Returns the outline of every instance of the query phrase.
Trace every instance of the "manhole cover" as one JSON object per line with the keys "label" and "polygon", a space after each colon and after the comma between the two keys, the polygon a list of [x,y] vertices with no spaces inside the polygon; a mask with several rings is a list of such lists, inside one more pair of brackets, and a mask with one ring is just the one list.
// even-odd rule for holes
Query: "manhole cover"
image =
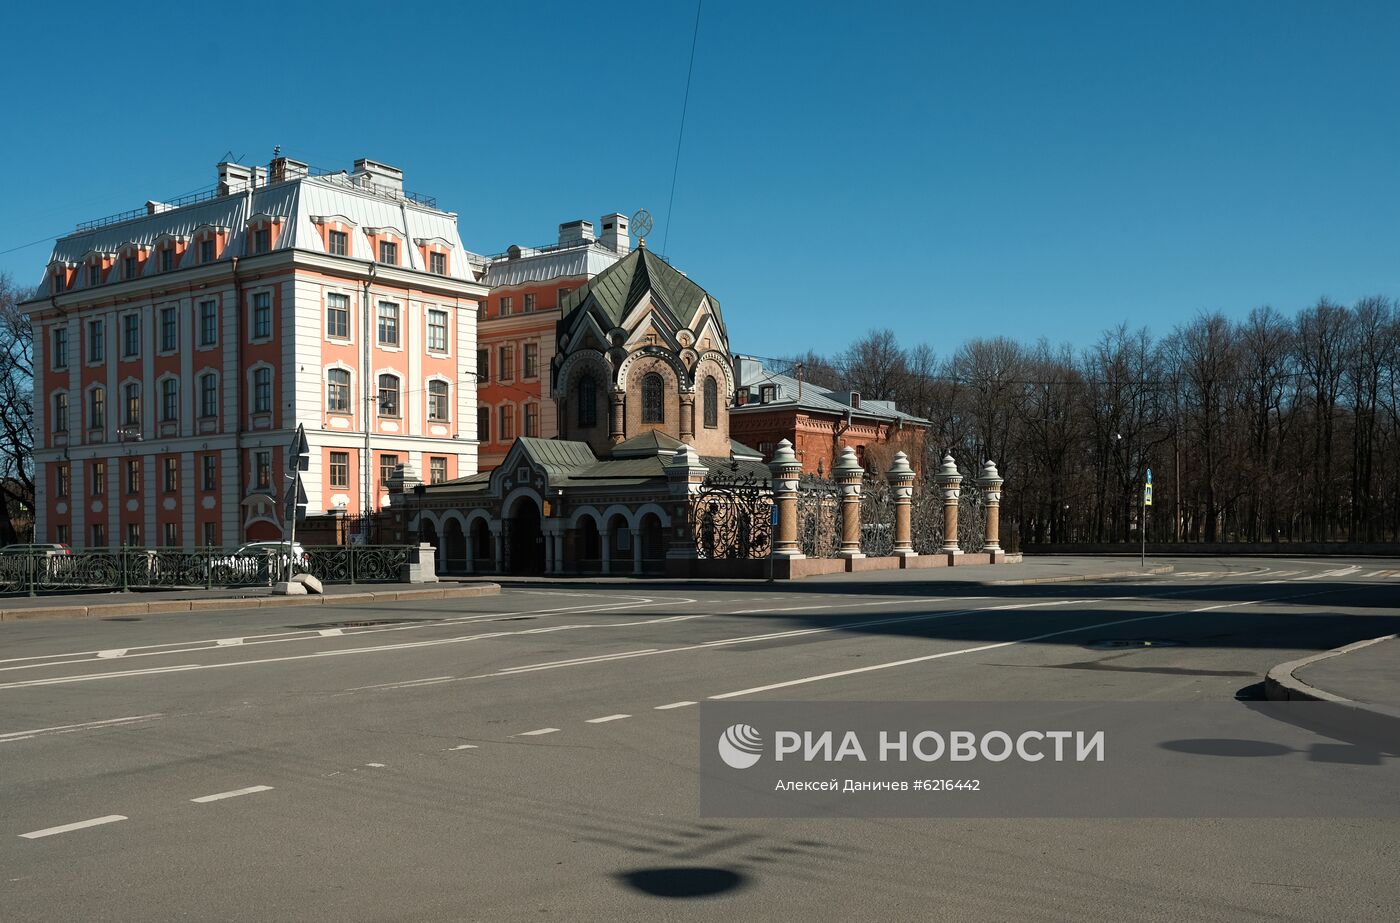
{"label": "manhole cover", "polygon": [[1090,649],[1112,649],[1186,646],[1186,642],[1178,640],[1158,638],[1152,639],[1109,639],[1087,642],[1083,646]]}
{"label": "manhole cover", "polygon": [[372,627],[401,624],[424,623],[437,621],[441,619],[403,618],[392,619],[356,620],[347,620],[288,626],[291,630],[316,630]]}

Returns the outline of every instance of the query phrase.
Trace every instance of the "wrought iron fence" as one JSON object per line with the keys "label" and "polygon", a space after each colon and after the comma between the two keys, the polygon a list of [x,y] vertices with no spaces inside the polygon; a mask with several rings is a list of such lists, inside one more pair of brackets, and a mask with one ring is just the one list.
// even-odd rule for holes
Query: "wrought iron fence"
{"label": "wrought iron fence", "polygon": [[911,517],[912,544],[917,554],[936,554],[943,546],[944,536],[943,504],[938,486],[931,479],[916,482],[912,500]]}
{"label": "wrought iron fence", "polygon": [[863,481],[860,514],[861,518],[860,535],[862,552],[868,556],[883,557],[893,554],[894,540],[894,501],[893,492],[885,478],[876,473],[866,472]]}
{"label": "wrought iron fence", "polygon": [[809,558],[828,558],[835,557],[841,546],[840,492],[834,481],[806,474],[799,477],[797,505],[798,538],[802,553]]}
{"label": "wrought iron fence", "polygon": [[771,525],[772,495],[768,481],[751,475],[712,471],[692,498],[690,516],[698,556],[703,559],[745,559],[766,557],[770,553],[772,533]]}
{"label": "wrought iron fence", "polygon": [[83,551],[67,554],[38,551],[0,554],[0,594],[36,594],[78,590],[111,590],[221,588],[268,586],[284,577],[289,563],[295,573],[310,573],[326,583],[398,582],[410,558],[411,546],[307,546],[289,560],[289,553],[272,549],[228,549],[124,548]]}

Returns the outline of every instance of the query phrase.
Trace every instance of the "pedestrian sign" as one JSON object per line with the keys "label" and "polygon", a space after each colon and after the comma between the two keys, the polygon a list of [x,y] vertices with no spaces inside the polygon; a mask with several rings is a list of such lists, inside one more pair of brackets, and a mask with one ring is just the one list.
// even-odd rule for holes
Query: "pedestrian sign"
{"label": "pedestrian sign", "polygon": [[1152,506],[1152,472],[1149,467],[1146,472],[1146,476],[1143,499],[1143,506]]}

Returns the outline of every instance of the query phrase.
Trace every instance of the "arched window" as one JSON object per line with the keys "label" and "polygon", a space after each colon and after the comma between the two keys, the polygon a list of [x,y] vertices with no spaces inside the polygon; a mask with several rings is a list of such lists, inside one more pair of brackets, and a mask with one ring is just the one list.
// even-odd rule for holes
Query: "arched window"
{"label": "arched window", "polygon": [[330,369],[327,374],[327,411],[338,413],[349,413],[351,401],[350,397],[351,375],[349,371],[342,369]]}
{"label": "arched window", "polygon": [[710,428],[718,428],[718,388],[716,380],[713,376],[706,376],[703,388],[703,398],[704,402],[703,413],[704,426]]}
{"label": "arched window", "polygon": [[597,389],[595,380],[592,375],[584,375],[577,382],[577,424],[579,428],[591,428],[597,425]]}
{"label": "arched window", "polygon": [[661,375],[653,372],[645,376],[642,381],[642,423],[664,423],[664,383]]}
{"label": "arched window", "polygon": [[439,380],[433,380],[428,383],[428,420],[433,421],[448,421],[450,417],[449,383]]}
{"label": "arched window", "polygon": [[379,415],[387,417],[399,417],[399,406],[400,386],[398,377],[391,374],[381,374],[378,378],[378,397]]}

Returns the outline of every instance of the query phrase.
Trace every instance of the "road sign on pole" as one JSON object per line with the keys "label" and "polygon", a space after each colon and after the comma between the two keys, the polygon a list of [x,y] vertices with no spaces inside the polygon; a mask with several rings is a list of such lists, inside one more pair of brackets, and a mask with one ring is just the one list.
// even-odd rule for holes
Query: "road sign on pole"
{"label": "road sign on pole", "polygon": [[1140,537],[1140,566],[1145,568],[1146,516],[1146,510],[1152,503],[1152,474],[1151,469],[1147,468],[1141,503],[1139,527]]}

